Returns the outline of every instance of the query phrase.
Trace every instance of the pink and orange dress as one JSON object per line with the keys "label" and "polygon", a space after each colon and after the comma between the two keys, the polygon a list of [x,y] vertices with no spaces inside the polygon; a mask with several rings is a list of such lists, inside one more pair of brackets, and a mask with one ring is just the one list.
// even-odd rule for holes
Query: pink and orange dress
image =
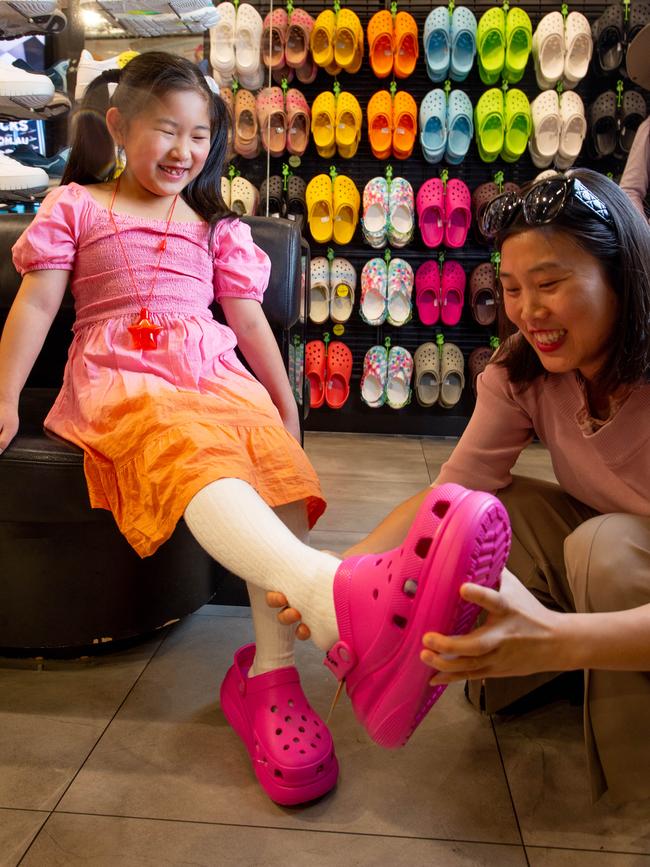
{"label": "pink and orange dress", "polygon": [[[202,222],[172,222],[149,308],[154,322],[161,327],[156,350],[135,350],[128,327],[134,323],[142,305],[136,296],[107,210],[82,186],[72,183],[49,192],[33,221],[13,247],[13,261],[20,274],[47,269],[70,270],[76,317],[62,388],[44,423],[47,429],[82,448],[91,506],[111,510],[120,529],[139,556],[150,556],[171,534],[191,498],[208,483],[226,477],[244,479],[273,507],[300,500],[306,501],[310,528],[326,508],[317,477],[303,450],[285,428],[266,390],[236,358],[234,332],[214,319],[208,306],[226,296],[261,301],[271,272],[269,258],[253,243],[249,227],[234,218],[219,221],[210,244],[208,225]],[[143,297],[150,287],[166,222],[115,214],[120,234]]]}

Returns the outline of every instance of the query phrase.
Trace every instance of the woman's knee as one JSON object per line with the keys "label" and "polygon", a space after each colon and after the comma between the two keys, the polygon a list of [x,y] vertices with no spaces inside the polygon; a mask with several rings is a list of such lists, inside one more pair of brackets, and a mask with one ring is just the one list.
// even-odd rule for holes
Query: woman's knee
{"label": "woman's knee", "polygon": [[594,517],[584,522],[565,539],[564,552],[567,576],[574,598],[577,611],[598,612],[621,610],[644,604],[650,601],[650,519],[626,514],[613,513]]}

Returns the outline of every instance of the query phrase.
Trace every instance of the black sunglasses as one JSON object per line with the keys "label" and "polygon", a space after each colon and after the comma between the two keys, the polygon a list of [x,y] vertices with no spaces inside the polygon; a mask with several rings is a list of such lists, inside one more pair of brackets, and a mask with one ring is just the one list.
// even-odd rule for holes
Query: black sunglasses
{"label": "black sunglasses", "polygon": [[481,216],[481,231],[486,238],[491,239],[512,224],[517,215],[521,212],[526,223],[531,226],[548,224],[557,218],[570,200],[576,201],[588,209],[610,227],[615,228],[606,205],[576,178],[559,175],[536,182],[522,195],[516,192],[505,192],[495,198],[485,206]]}

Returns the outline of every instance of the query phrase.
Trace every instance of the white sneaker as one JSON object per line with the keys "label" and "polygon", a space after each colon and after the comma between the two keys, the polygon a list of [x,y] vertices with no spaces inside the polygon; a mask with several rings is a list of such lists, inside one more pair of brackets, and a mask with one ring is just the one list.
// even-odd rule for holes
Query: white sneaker
{"label": "white sneaker", "polygon": [[24,166],[16,160],[0,153],[0,191],[20,192],[34,194],[47,190],[49,182],[49,178],[46,172],[41,168]]}
{"label": "white sneaker", "polygon": [[126,51],[104,60],[96,60],[88,50],[84,49],[81,52],[78,65],[75,92],[75,101],[80,102],[82,99],[89,84],[105,70],[120,69],[131,59],[139,53],[132,51]]}
{"label": "white sneaker", "polygon": [[48,104],[54,96],[54,84],[46,75],[36,74],[24,71],[4,61],[0,65],[0,111],[11,110],[12,106],[19,106],[30,109],[38,109]]}

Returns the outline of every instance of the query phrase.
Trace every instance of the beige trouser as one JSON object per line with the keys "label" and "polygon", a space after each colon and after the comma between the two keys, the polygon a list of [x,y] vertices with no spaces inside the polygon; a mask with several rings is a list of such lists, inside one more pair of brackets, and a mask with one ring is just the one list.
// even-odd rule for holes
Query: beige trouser
{"label": "beige trouser", "polygon": [[[514,537],[508,567],[537,598],[549,608],[569,612],[603,612],[629,609],[650,603],[650,519],[627,514],[600,514],[567,494],[554,484],[515,476],[511,485],[497,494],[508,510]],[[650,672],[623,672],[591,670],[585,673],[584,727],[588,763],[594,800],[608,790],[615,801],[650,798]],[[554,677],[556,672],[522,677],[470,682],[470,701],[488,713],[496,712]]]}

